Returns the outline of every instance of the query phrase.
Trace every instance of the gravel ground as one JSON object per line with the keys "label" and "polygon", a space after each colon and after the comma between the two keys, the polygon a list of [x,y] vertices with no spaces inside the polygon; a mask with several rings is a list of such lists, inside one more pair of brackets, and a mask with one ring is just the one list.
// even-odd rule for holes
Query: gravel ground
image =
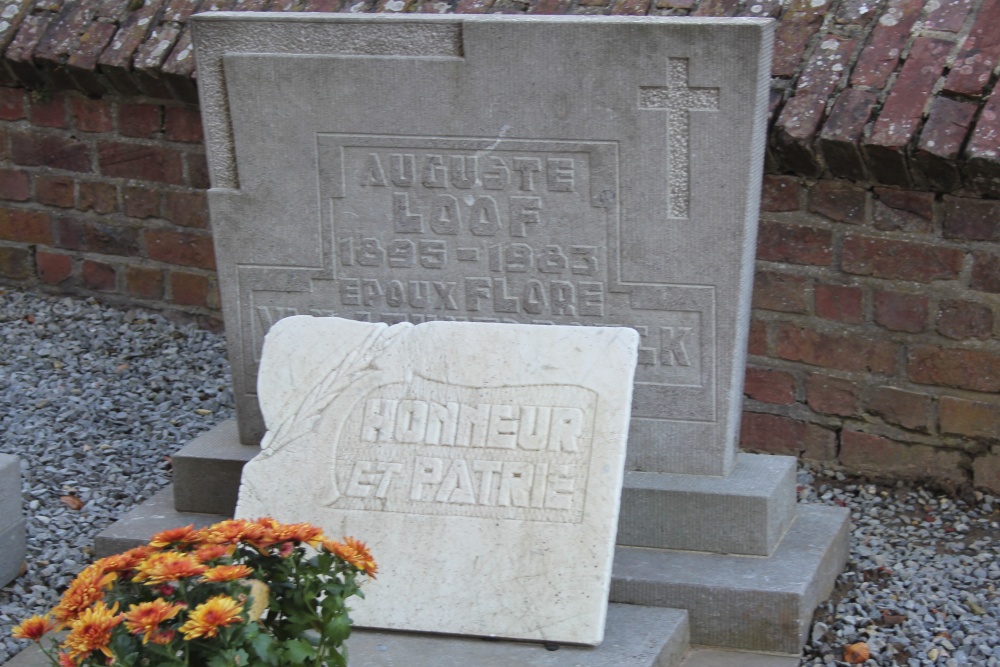
{"label": "gravel ground", "polygon": [[[10,638],[11,627],[28,615],[48,610],[77,571],[92,560],[88,549],[95,534],[169,482],[169,455],[203,430],[233,414],[224,340],[220,335],[176,325],[150,312],[110,308],[91,300],[47,296],[0,290],[0,452],[21,456],[29,538],[28,572],[0,590],[0,666],[25,645]],[[799,474],[800,500],[850,507],[854,524],[851,559],[832,599],[820,608],[801,665],[844,665],[844,647],[863,643],[871,658],[855,664],[910,667],[970,665],[1000,667],[1000,556],[1000,499],[981,494],[955,499],[919,487],[879,485],[804,465]]]}

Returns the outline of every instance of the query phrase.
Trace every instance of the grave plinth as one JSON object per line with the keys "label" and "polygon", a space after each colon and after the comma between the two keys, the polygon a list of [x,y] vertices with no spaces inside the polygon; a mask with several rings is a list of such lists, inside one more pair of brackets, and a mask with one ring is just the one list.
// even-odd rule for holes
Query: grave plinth
{"label": "grave plinth", "polygon": [[6,454],[0,454],[0,586],[4,586],[17,576],[25,560],[26,548],[26,524],[23,512],[20,465],[18,457]]}

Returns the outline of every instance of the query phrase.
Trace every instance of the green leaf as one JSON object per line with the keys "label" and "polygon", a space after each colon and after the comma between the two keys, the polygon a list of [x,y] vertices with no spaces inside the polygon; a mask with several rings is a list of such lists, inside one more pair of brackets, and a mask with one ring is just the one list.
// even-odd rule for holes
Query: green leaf
{"label": "green leaf", "polygon": [[313,646],[307,641],[300,639],[292,639],[283,642],[283,656],[287,664],[303,664],[315,659],[316,652]]}

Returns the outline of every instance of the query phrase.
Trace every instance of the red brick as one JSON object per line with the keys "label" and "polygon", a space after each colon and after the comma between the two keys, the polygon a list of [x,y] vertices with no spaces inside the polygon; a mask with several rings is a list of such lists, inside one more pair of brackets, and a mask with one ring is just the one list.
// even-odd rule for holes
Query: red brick
{"label": "red brick", "polygon": [[1000,86],[996,86],[982,110],[965,151],[967,161],[965,165],[965,174],[970,184],[985,196],[1000,198]]}
{"label": "red brick", "polygon": [[116,142],[100,142],[98,149],[98,156],[101,173],[106,176],[160,182],[179,185],[183,183],[183,171],[181,154],[173,149]]}
{"label": "red brick", "polygon": [[837,24],[844,25],[864,25],[874,16],[874,12],[881,7],[866,0],[844,0],[837,9],[835,19]]}
{"label": "red brick", "polygon": [[817,374],[809,374],[806,379],[806,395],[808,405],[816,412],[848,417],[858,415],[860,411],[860,388],[856,383],[846,379]]}
{"label": "red brick", "polygon": [[799,361],[810,365],[846,371],[870,372],[891,375],[895,372],[898,346],[889,340],[867,338],[850,333],[836,332],[830,333],[797,326],[789,323],[778,323],[775,338],[776,357],[792,361]]}
{"label": "red brick", "polygon": [[32,124],[43,127],[64,128],[68,127],[68,122],[65,97],[59,93],[34,93],[31,95],[30,118]]}
{"label": "red brick", "polygon": [[794,75],[800,62],[806,46],[810,39],[818,30],[818,25],[810,23],[802,24],[783,21],[776,26],[772,67],[772,76],[789,78]]}
{"label": "red brick", "polygon": [[758,2],[747,3],[743,11],[738,14],[740,16],[759,18],[777,18],[784,8],[780,0],[762,0]]}
{"label": "red brick", "polygon": [[25,117],[25,90],[18,88],[0,87],[0,120],[13,121],[19,120]]}
{"label": "red brick", "polygon": [[831,34],[825,36],[817,46],[799,78],[796,87],[796,95],[805,93],[818,95],[824,97],[829,97],[845,72],[849,70],[849,59],[856,42],[852,39],[843,39]]}
{"label": "red brick", "polygon": [[52,19],[52,14],[48,12],[39,12],[24,17],[16,35],[7,48],[6,57],[17,75],[39,78],[37,72],[33,73],[26,71],[30,68],[34,70],[33,54]]}
{"label": "red brick", "polygon": [[138,218],[160,217],[162,195],[159,191],[146,187],[124,187],[123,194],[123,211],[126,216]]}
{"label": "red brick", "polygon": [[167,140],[192,143],[203,143],[203,136],[200,112],[196,110],[180,107],[168,107],[165,111],[165,135]]}
{"label": "red brick", "polygon": [[946,238],[982,241],[1000,241],[1000,201],[962,198],[946,196],[944,198],[942,228],[942,235]]}
{"label": "red brick", "polygon": [[[129,13],[125,11],[118,16],[110,16],[100,17],[110,19],[115,22],[103,22],[99,19],[91,23],[80,36],[78,46],[67,56],[66,65],[75,70],[74,74],[78,76],[85,73],[89,78],[98,67],[99,59],[106,48],[111,45],[112,39],[118,30],[118,23]],[[103,5],[107,6],[115,4],[122,5],[121,0],[114,0]]]}
{"label": "red brick", "polygon": [[69,216],[63,216],[58,219],[59,239],[59,247],[71,250],[79,250],[109,255],[139,256],[138,232],[134,228],[112,225],[105,225]]}
{"label": "red brick", "polygon": [[946,481],[956,484],[968,483],[967,455],[959,451],[920,445],[909,445],[876,435],[845,429],[841,434],[840,462],[849,469],[863,473],[886,476],[897,479]]}
{"label": "red brick", "polygon": [[970,301],[956,300],[944,300],[939,303],[936,325],[937,332],[946,337],[958,340],[974,338],[982,340],[986,340],[991,337],[994,325],[994,317],[992,309],[985,305]]}
{"label": "red brick", "polygon": [[858,324],[864,321],[863,298],[863,292],[861,287],[825,284],[817,284],[814,288],[814,309],[817,316],[824,319],[851,324]]}
{"label": "red brick", "polygon": [[924,0],[891,0],[888,8],[872,31],[869,41],[860,53],[852,73],[851,85],[880,89],[884,87],[889,77],[895,70],[915,22],[919,17],[924,5]]}
{"label": "red brick", "polygon": [[44,282],[51,285],[59,284],[68,279],[72,273],[72,258],[68,255],[58,254],[41,251],[37,251],[35,258],[37,266],[38,277]]}
{"label": "red brick", "polygon": [[750,329],[748,343],[748,354],[753,355],[763,356],[767,354],[768,347],[767,340],[767,326],[765,322],[758,320],[752,320],[750,324]]}
{"label": "red brick", "polygon": [[[214,288],[209,278],[203,275],[184,272],[172,271],[170,275],[171,295],[171,301],[179,305],[203,307],[211,307],[212,295]],[[217,308],[217,298],[214,305]]]}
{"label": "red brick", "polygon": [[974,401],[948,396],[942,396],[940,400],[940,430],[942,434],[950,434],[977,438],[1000,439],[1000,404]]}
{"label": "red brick", "polygon": [[974,103],[938,97],[932,103],[928,118],[921,133],[913,161],[923,174],[930,188],[940,191],[949,192],[962,188],[962,178],[957,163],[961,149],[971,131],[973,120],[979,107]]}
{"label": "red brick", "polygon": [[948,2],[940,2],[937,7],[930,12],[924,22],[924,28],[929,29],[955,33],[960,31],[968,15],[974,6],[979,5],[973,0],[948,0]]}
{"label": "red brick", "polygon": [[970,280],[970,288],[977,291],[993,293],[1000,293],[1000,255],[995,255],[982,252],[973,252],[973,265]]}
{"label": "red brick", "polygon": [[816,183],[809,191],[809,210],[836,221],[851,224],[864,224],[867,198],[865,190],[860,189],[845,181],[822,180]]}
{"label": "red brick", "polygon": [[782,162],[787,168],[807,176],[819,176],[821,169],[815,151],[815,139],[826,105],[826,96],[812,93],[797,94],[786,102],[772,131],[773,141]]}
{"label": "red brick", "polygon": [[803,449],[806,426],[805,422],[782,416],[763,413],[744,412],[741,419],[740,438],[740,448],[783,455],[799,456]]}
{"label": "red brick", "polygon": [[163,107],[149,104],[124,104],[119,107],[118,116],[119,130],[122,135],[130,137],[143,138],[153,138],[162,130],[163,122]]}
{"label": "red brick", "polygon": [[91,153],[88,145],[74,139],[54,135],[34,134],[18,134],[11,135],[12,159],[17,164],[28,166],[45,166],[77,172],[91,172]]}
{"label": "red brick", "polygon": [[856,89],[848,89],[843,91],[835,103],[820,133],[819,148],[828,167],[835,177],[858,181],[866,179],[867,173],[860,147],[865,127],[869,121],[878,100],[876,94]]}
{"label": "red brick", "polygon": [[[493,3],[493,0],[458,0],[455,7],[455,13],[485,13],[489,11]],[[619,4],[626,5],[620,13],[637,13],[643,15],[647,13],[650,0],[616,0],[616,8]],[[628,12],[627,10],[638,4],[646,6],[644,11]]]}
{"label": "red brick", "polygon": [[144,267],[130,266],[125,269],[125,287],[128,294],[140,298],[157,300],[162,299],[164,292],[163,270]]}
{"label": "red brick", "polygon": [[117,211],[117,188],[112,184],[97,182],[86,182],[80,181],[78,187],[77,208],[82,211],[92,211],[99,214],[108,214]]}
{"label": "red brick", "polygon": [[832,231],[804,226],[796,226],[770,222],[762,222],[759,231],[757,250],[757,257],[762,260],[798,264],[829,266],[832,261]]}
{"label": "red brick", "polygon": [[152,229],[145,232],[147,254],[150,259],[167,263],[206,269],[215,269],[215,259],[212,241],[210,236],[184,232],[176,232],[169,230]]}
{"label": "red brick", "polygon": [[0,246],[0,276],[12,279],[28,279],[34,275],[34,269],[32,255],[30,250],[24,248]]}
{"label": "red brick", "polygon": [[735,16],[739,9],[741,3],[737,0],[702,0],[697,9],[693,12],[692,16],[719,17],[730,17]]}
{"label": "red brick", "polygon": [[756,273],[753,294],[753,307],[772,311],[803,313],[807,312],[807,280],[801,277],[793,275],[763,271]]}
{"label": "red brick", "polygon": [[889,386],[880,386],[873,390],[871,398],[868,404],[868,411],[880,417],[887,423],[908,429],[923,432],[929,432],[933,405],[932,399],[929,395],[903,390]]}
{"label": "red brick", "polygon": [[769,212],[783,212],[796,211],[800,209],[799,201],[800,195],[800,181],[797,177],[789,176],[765,175],[763,179],[761,210]]}
{"label": "red brick", "polygon": [[130,68],[132,59],[139,45],[143,43],[152,28],[156,25],[154,19],[160,11],[164,0],[147,0],[144,4],[137,8],[128,12],[125,19],[121,24],[112,42],[100,55],[98,63],[103,71],[113,74],[120,73]]}
{"label": "red brick", "polygon": [[0,208],[0,239],[26,243],[51,244],[52,240],[52,230],[49,216],[46,212],[22,209]]}
{"label": "red brick", "polygon": [[0,169],[0,199],[16,201],[26,201],[31,198],[30,185],[30,178],[28,173],[22,170]]}
{"label": "red brick", "polygon": [[82,3],[66,3],[55,18],[35,50],[34,57],[36,61],[49,67],[56,67],[62,65],[69,54],[73,52],[79,41],[79,36],[95,16],[97,3],[91,1]]}
{"label": "red brick", "polygon": [[110,132],[113,128],[111,105],[107,100],[75,96],[71,100],[72,111],[76,128],[81,131],[88,132]]}
{"label": "red brick", "polygon": [[945,386],[984,392],[1000,392],[1000,355],[984,350],[944,348],[927,345],[915,345],[908,351],[908,376],[914,383]]}
{"label": "red brick", "polygon": [[210,187],[209,173],[206,159],[203,153],[189,153],[185,155],[188,178],[188,185],[196,189],[205,190]]}
{"label": "red brick", "polygon": [[837,435],[835,431],[807,422],[803,439],[804,448],[801,456],[804,460],[826,462],[832,462],[836,460],[838,450],[837,443]]}
{"label": "red brick", "polygon": [[847,273],[899,280],[908,280],[925,283],[936,280],[957,278],[961,269],[964,254],[961,250],[895,240],[855,236],[849,236],[844,239],[842,258],[842,268]]}
{"label": "red brick", "polygon": [[1000,61],[1000,2],[986,0],[982,3],[979,13],[959,53],[945,82],[945,90],[963,95],[976,96],[981,94],[989,82],[992,71]]}
{"label": "red brick", "polygon": [[878,290],[874,294],[874,319],[876,323],[890,330],[912,333],[918,333],[924,331],[926,327],[929,309],[929,300],[927,296],[920,294],[908,294],[899,292]]}
{"label": "red brick", "polygon": [[1000,452],[984,453],[973,460],[973,483],[976,488],[981,488],[996,494],[1000,494]]}
{"label": "red brick", "polygon": [[117,279],[115,267],[104,263],[88,260],[82,261],[81,280],[83,286],[88,289],[105,292],[115,292]]}
{"label": "red brick", "polygon": [[164,208],[163,217],[181,226],[200,228],[207,228],[209,219],[206,196],[204,192],[166,192],[164,196]]}
{"label": "red brick", "polygon": [[796,381],[793,375],[783,371],[754,368],[750,367],[746,369],[743,393],[749,398],[755,400],[773,404],[788,405],[796,402],[795,393]]}
{"label": "red brick", "polygon": [[35,179],[35,197],[38,203],[64,208],[74,207],[74,179],[66,177],[39,175]]}
{"label": "red brick", "polygon": [[11,159],[10,140],[10,136],[6,129],[0,128],[0,160],[6,161]]}
{"label": "red brick", "polygon": [[878,229],[888,231],[899,231],[915,233],[929,233],[932,229],[934,193],[890,189],[876,187],[874,190],[875,198],[873,206],[873,224]]}

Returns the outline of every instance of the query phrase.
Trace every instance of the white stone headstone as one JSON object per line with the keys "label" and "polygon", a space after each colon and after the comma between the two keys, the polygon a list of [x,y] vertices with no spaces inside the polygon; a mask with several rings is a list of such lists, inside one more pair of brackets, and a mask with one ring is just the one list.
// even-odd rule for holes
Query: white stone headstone
{"label": "white stone headstone", "polygon": [[257,387],[267,430],[260,455],[244,467],[237,517],[273,516],[281,521],[311,521],[333,536],[352,535],[369,543],[381,570],[352,615],[359,626],[594,644],[603,637],[639,336],[632,329],[432,322],[420,325],[363,323],[335,318],[296,316],[277,323],[267,334]]}

